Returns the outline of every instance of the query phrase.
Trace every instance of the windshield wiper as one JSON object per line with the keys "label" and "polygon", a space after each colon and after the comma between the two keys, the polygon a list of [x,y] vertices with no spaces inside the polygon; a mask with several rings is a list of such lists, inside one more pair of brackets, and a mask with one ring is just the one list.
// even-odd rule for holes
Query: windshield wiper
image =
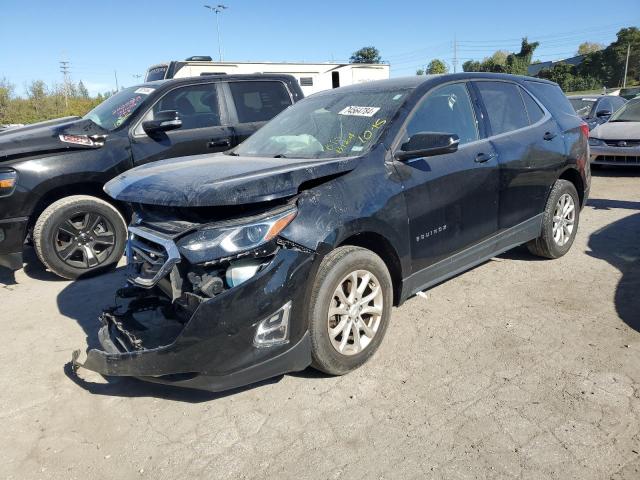
{"label": "windshield wiper", "polygon": [[229,151],[225,153],[227,154],[225,155],[234,156],[239,156],[239,154],[234,151]]}
{"label": "windshield wiper", "polygon": [[284,154],[277,154],[272,157],[273,158],[289,158]]}

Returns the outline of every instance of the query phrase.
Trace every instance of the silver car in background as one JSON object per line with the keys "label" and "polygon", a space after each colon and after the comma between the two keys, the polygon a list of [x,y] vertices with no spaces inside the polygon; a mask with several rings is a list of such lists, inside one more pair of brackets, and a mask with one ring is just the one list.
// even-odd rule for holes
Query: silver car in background
{"label": "silver car in background", "polygon": [[625,165],[640,166],[640,97],[631,100],[615,113],[611,117],[609,121],[594,128],[590,133],[589,143],[591,154],[591,163],[597,165]]}

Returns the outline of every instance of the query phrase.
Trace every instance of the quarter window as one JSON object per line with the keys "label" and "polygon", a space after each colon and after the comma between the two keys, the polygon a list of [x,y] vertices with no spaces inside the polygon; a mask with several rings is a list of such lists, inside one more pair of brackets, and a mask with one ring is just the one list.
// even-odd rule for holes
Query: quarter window
{"label": "quarter window", "polygon": [[253,81],[249,82],[230,82],[229,85],[237,113],[239,123],[259,122],[270,120],[286,108],[292,104],[291,98],[286,88],[283,83],[274,81]]}
{"label": "quarter window", "polygon": [[428,93],[415,112],[407,127],[407,135],[410,137],[416,133],[429,132],[456,134],[460,139],[460,144],[472,142],[479,138],[477,124],[471,101],[465,83],[455,83],[439,87]]}
{"label": "quarter window", "polygon": [[524,101],[529,119],[529,124],[535,124],[544,117],[544,112],[531,96],[530,94],[523,89],[520,89],[521,94]]}
{"label": "quarter window", "polygon": [[486,108],[493,136],[503,133],[519,129],[528,126],[529,122],[523,101],[517,85],[505,82],[479,81],[476,84]]}
{"label": "quarter window", "polygon": [[154,117],[159,111],[174,110],[178,112],[182,121],[182,130],[218,126],[221,124],[217,94],[214,84],[201,84],[182,87],[173,90],[166,94],[159,102],[154,105],[153,110]]}

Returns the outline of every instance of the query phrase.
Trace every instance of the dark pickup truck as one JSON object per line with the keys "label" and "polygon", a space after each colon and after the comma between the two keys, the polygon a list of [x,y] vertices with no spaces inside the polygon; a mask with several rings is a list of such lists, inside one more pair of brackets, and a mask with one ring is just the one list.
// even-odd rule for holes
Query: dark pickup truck
{"label": "dark pickup truck", "polygon": [[133,167],[163,159],[225,151],[239,144],[284,109],[304,97],[297,80],[287,75],[261,75],[255,74],[198,77],[151,82],[121,90],[83,117],[69,117],[40,123],[0,133],[0,265],[14,270],[22,267],[22,252],[25,241],[31,239],[41,261],[55,274],[70,279],[115,265],[123,255],[127,234],[126,224],[131,214],[127,206],[108,197],[102,190],[106,182]]}

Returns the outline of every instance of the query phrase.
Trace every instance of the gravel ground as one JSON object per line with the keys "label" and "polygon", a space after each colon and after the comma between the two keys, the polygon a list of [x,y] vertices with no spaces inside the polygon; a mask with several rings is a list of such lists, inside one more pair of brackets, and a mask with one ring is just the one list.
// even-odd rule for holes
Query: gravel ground
{"label": "gravel ground", "polygon": [[71,350],[96,342],[97,314],[123,280],[122,268],[107,276],[73,282],[62,281],[45,272],[30,252],[25,270],[13,274],[0,269],[0,319],[4,334],[0,357],[0,414],[3,434],[0,438],[0,477],[17,479],[182,478],[336,478],[355,479],[400,478],[639,479],[640,471],[640,171],[598,170],[574,247],[568,255],[557,261],[539,260],[518,248],[411,299],[395,311],[382,348],[364,368],[340,378],[325,377],[310,370],[221,395],[173,389],[128,379],[106,380],[83,370],[80,380],[68,375]]}

